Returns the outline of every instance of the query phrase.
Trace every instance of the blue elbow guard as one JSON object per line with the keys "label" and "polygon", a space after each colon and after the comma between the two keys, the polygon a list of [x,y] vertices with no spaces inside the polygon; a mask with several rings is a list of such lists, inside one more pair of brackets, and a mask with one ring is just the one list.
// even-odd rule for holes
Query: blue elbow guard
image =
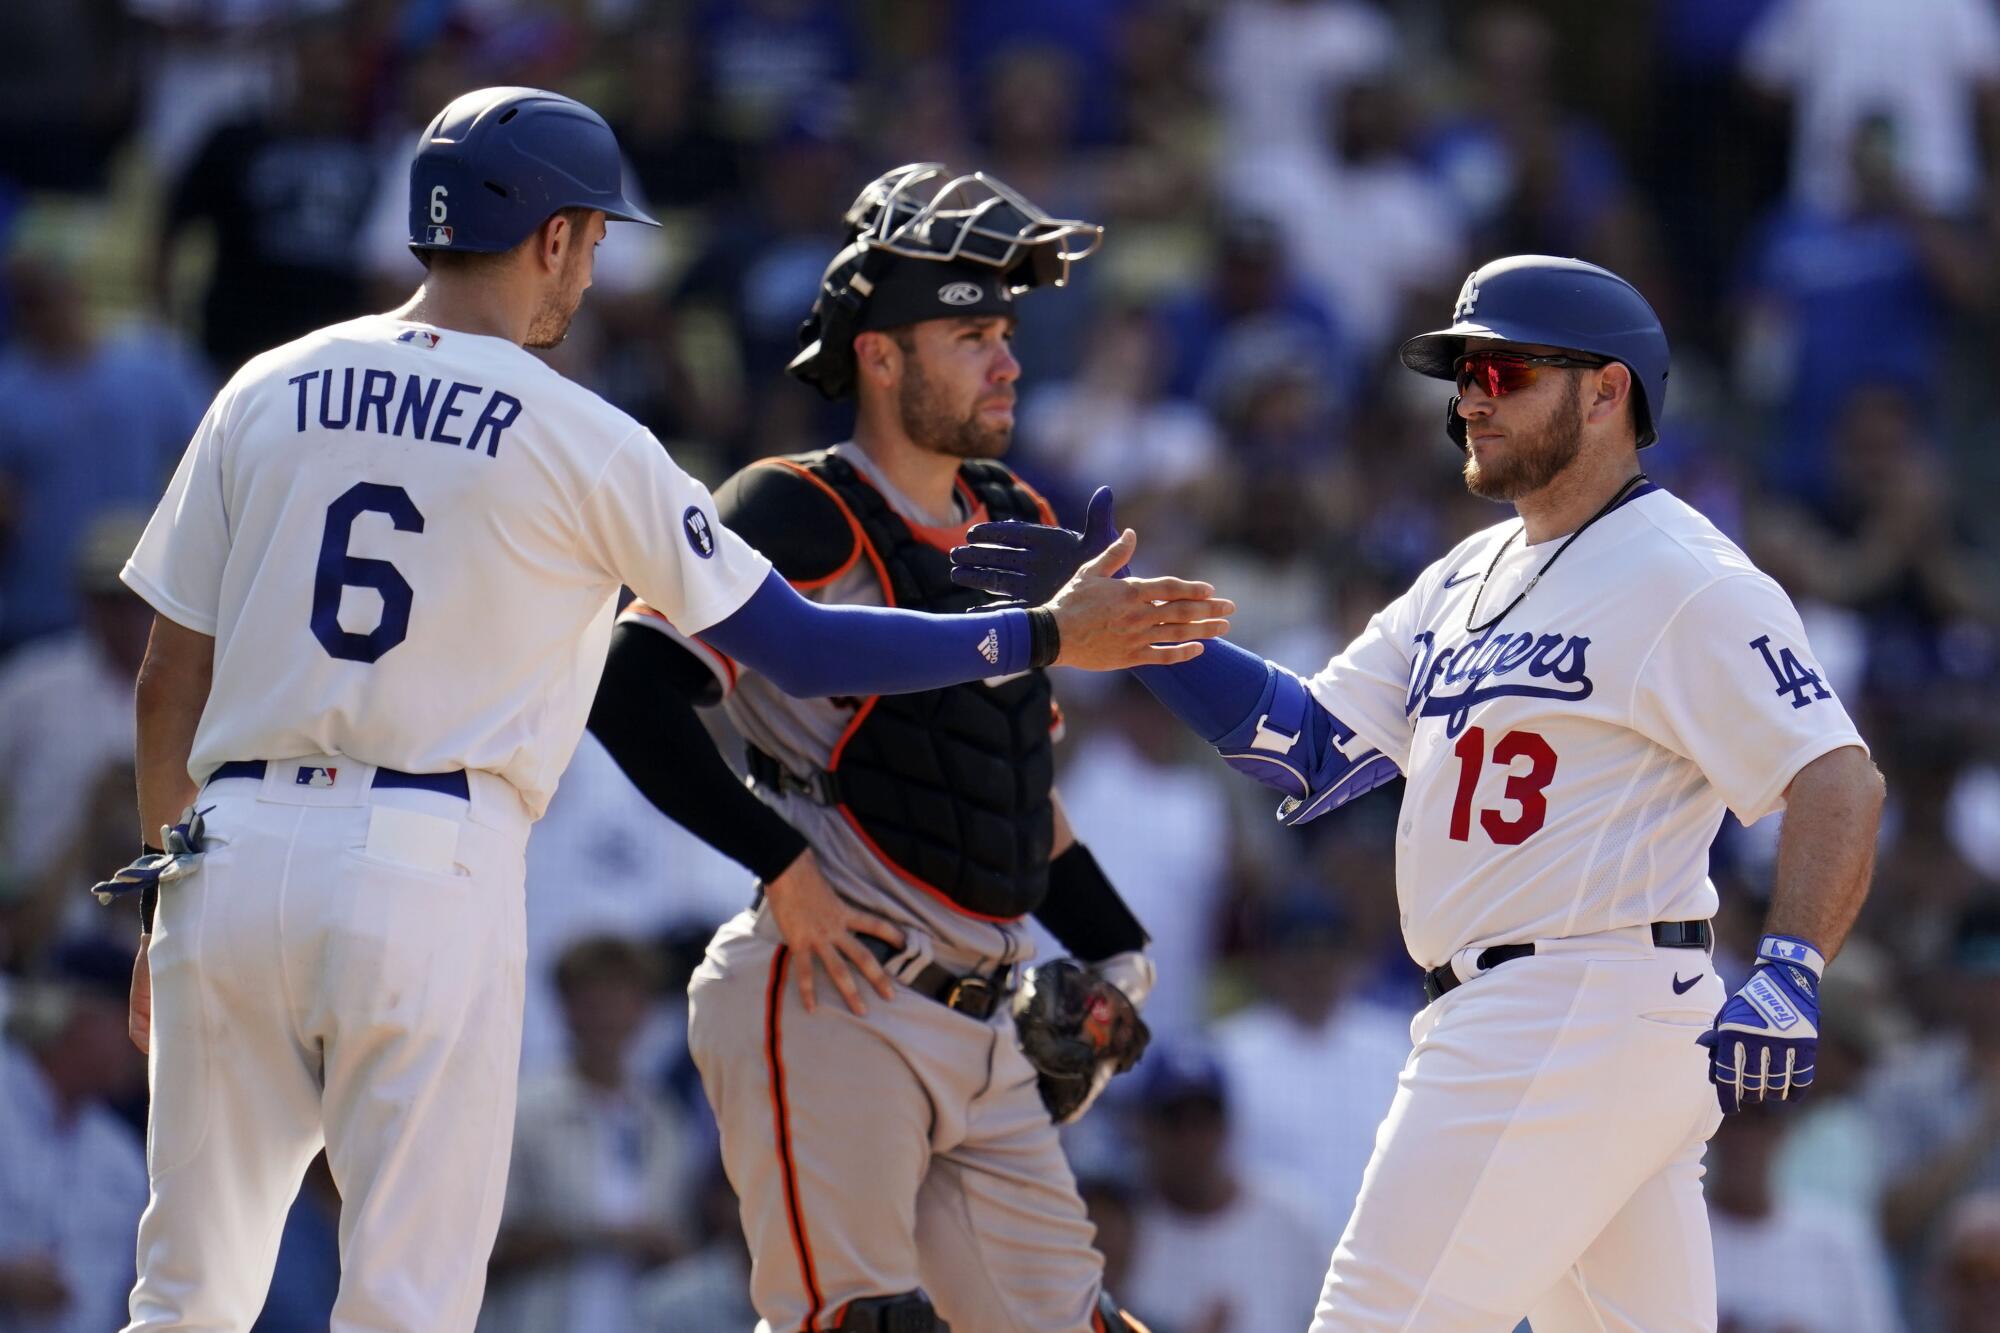
{"label": "blue elbow guard", "polygon": [[1351,756],[1346,750],[1356,739],[1356,733],[1323,707],[1292,672],[1268,663],[1269,680],[1258,704],[1237,727],[1214,742],[1219,753],[1230,766],[1285,794],[1277,816],[1286,825],[1302,824],[1393,779],[1399,774],[1394,762],[1373,748]]}

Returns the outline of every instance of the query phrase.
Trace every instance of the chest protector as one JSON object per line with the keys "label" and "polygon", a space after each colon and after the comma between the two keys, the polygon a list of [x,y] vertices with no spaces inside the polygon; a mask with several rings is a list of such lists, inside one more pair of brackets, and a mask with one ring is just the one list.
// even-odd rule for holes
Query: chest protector
{"label": "chest protector", "polygon": [[[924,692],[866,697],[827,759],[827,779],[813,784],[898,875],[971,915],[1010,920],[1034,910],[1046,894],[1053,833],[1052,695],[1045,671],[1032,670],[996,685],[977,682]],[[944,614],[963,612],[991,604],[987,594],[952,583],[948,554],[916,536],[883,495],[846,460],[823,451],[782,461],[824,482],[859,533],[863,558],[881,582],[886,604]],[[974,459],[960,466],[959,483],[996,520],[1048,521],[1037,498],[997,463]]]}

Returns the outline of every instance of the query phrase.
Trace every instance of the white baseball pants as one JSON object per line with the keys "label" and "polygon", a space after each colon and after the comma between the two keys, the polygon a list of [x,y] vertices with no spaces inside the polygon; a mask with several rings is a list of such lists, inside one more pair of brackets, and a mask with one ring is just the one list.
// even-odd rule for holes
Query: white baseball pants
{"label": "white baseball pants", "polygon": [[1695,1044],[1726,998],[1707,953],[1697,949],[1657,949],[1643,927],[1538,943],[1538,954],[1500,964],[1441,997],[1412,1020],[1413,1047],[1322,1292],[1313,1333],[1509,1333],[1525,1315],[1536,1333],[1714,1333],[1717,1321],[1712,1247],[1700,1185],[1704,1144],[1721,1120],[1703,1049]]}
{"label": "white baseball pants", "polygon": [[324,1146],[343,1201],[339,1237],[343,1273],[332,1329],[442,1333],[473,1328],[499,1218],[512,1137],[523,995],[525,811],[509,784],[488,773],[469,773],[471,800],[431,791],[373,788],[373,767],[335,756],[270,763],[265,777],[215,780],[205,790],[207,846],[194,875],[163,888],[149,953],[153,995],[147,1152],[152,1194],[138,1234],[139,1277],[130,1298],[128,1330],[248,1330],[263,1305],[287,1212],[311,1158]]}

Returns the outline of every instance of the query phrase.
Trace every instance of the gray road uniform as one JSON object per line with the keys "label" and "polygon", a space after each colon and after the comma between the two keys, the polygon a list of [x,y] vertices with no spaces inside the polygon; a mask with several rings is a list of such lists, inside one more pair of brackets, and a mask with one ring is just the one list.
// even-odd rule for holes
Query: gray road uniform
{"label": "gray road uniform", "polygon": [[[591,726],[654,804],[768,880],[809,845],[838,894],[901,925],[908,944],[883,963],[904,985],[860,1018],[835,1001],[806,1014],[796,992],[795,959],[759,905],[722,926],[691,986],[690,1046],[715,1112],[753,1259],[752,1296],[767,1329],[873,1329],[880,1304],[928,1299],[956,1330],[1078,1331],[1122,1327],[1100,1290],[1102,1262],[1048,1111],[1008,1016],[1007,995],[1032,948],[1024,918],[1032,912],[1080,959],[1111,962],[1126,993],[1141,999],[1149,973],[1142,931],[1081,846],[1051,864],[1053,700],[1040,670],[916,695],[794,699],[637,602],[623,613]],[[955,513],[934,527],[851,445],[752,465],[718,491],[718,516],[760,548],[801,593],[822,601],[963,610],[982,598],[949,583],[947,553],[973,522],[1006,516],[1048,522],[1046,505],[998,463],[968,462],[960,471]],[[692,712],[693,702],[719,704],[747,746],[748,785],[726,770]]]}

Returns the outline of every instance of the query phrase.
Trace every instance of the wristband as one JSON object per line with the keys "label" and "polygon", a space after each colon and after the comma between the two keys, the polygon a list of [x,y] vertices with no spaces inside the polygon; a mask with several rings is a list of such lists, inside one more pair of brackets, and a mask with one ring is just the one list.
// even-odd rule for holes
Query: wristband
{"label": "wristband", "polygon": [[[155,881],[142,887],[139,897],[139,909],[142,937],[149,936],[153,931],[154,920],[159,894],[158,882]],[[163,850],[142,842],[142,855],[164,855]]]}
{"label": "wristband", "polygon": [[1060,633],[1055,613],[1044,606],[1027,609],[1030,638],[1029,668],[1037,669],[1052,666],[1060,655],[1061,647]]}

